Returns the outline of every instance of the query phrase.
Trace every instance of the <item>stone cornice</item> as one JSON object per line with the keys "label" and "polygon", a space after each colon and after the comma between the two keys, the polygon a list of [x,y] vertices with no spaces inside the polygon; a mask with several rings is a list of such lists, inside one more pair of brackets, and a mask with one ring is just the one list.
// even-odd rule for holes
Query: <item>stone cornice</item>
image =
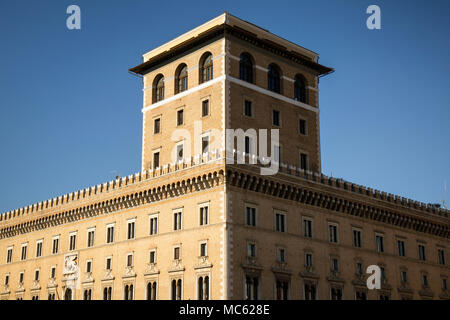
{"label": "stone cornice", "polygon": [[443,210],[408,199],[363,187],[349,182],[328,177],[324,175],[300,170],[290,166],[282,166],[279,173],[274,176],[261,176],[255,167],[250,165],[227,165],[226,181],[229,185],[270,196],[298,202],[307,205],[383,223],[428,234],[446,239],[450,239],[450,221],[447,210]]}
{"label": "stone cornice", "polygon": [[1,215],[0,224],[0,239],[8,238],[18,235],[92,217],[111,213],[195,192],[222,184],[224,180],[223,160],[219,151],[214,153],[206,154],[201,157],[193,157],[187,162],[166,165],[157,170],[153,170],[133,175],[57,198]]}

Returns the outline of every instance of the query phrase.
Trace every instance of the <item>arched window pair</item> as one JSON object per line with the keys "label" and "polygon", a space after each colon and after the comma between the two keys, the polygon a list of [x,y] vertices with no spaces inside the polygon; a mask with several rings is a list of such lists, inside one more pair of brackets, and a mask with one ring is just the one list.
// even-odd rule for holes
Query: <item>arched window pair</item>
{"label": "arched window pair", "polygon": [[[200,60],[199,77],[199,83],[203,83],[213,79],[213,67],[212,54],[208,52],[203,54]],[[175,77],[175,94],[182,92],[188,89],[188,74],[187,65],[183,63],[183,64],[179,65],[176,72]]]}
{"label": "arched window pair", "polygon": [[149,282],[147,285],[147,300],[156,300],[157,284],[156,282]]}
{"label": "arched window pair", "polygon": [[112,300],[112,287],[105,287],[103,291],[103,300]]}
{"label": "arched window pair", "polygon": [[64,299],[65,300],[72,300],[72,289],[68,288],[65,290]]}
{"label": "arched window pair", "polygon": [[92,289],[85,289],[84,292],[84,300],[92,300]]}
{"label": "arched window pair", "polygon": [[124,290],[124,300],[133,300],[133,295],[134,291],[133,290],[134,288],[133,284],[129,284],[131,285],[125,285]]}
{"label": "arched window pair", "polygon": [[182,281],[181,279],[175,280],[176,279],[172,280],[171,289],[171,296],[172,300],[181,300],[182,298]]}
{"label": "arched window pair", "polygon": [[206,277],[199,277],[198,280],[198,300],[209,300],[209,276],[204,276]]}

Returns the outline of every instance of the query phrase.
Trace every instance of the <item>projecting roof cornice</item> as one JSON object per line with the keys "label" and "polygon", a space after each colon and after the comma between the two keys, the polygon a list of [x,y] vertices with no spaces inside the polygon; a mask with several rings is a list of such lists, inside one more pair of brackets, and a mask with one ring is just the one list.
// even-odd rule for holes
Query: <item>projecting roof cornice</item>
{"label": "projecting roof cornice", "polygon": [[274,197],[293,201],[330,211],[359,217],[365,219],[380,222],[385,224],[428,234],[446,239],[450,239],[450,220],[447,210],[441,210],[428,205],[361,186],[342,180],[328,177],[322,174],[302,171],[285,167],[275,176],[262,176],[249,165],[231,165],[227,166],[226,180],[229,185]]}
{"label": "projecting roof cornice", "polygon": [[243,29],[237,26],[232,26],[225,23],[210,28],[203,32],[184,40],[180,43],[176,43],[171,47],[147,59],[141,64],[128,70],[137,74],[143,75],[160,66],[180,56],[193,49],[203,45],[214,39],[219,39],[225,37],[235,37],[247,42],[255,46],[308,68],[317,75],[325,75],[333,71],[333,69],[322,65],[318,63],[312,58],[305,55],[277,42],[272,39],[264,38],[257,34]]}

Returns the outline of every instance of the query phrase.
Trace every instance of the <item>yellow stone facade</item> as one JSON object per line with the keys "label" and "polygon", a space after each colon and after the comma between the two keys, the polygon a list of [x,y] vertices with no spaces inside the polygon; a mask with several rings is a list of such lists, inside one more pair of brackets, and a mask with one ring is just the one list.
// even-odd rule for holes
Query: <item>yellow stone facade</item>
{"label": "yellow stone facade", "polygon": [[[447,261],[449,246],[449,212],[435,206],[414,201],[321,174],[318,78],[334,70],[319,64],[317,54],[229,14],[224,14],[145,54],[141,65],[130,69],[143,78],[143,136],[141,172],[0,215],[0,299],[338,299],[448,299],[447,279],[450,273]],[[225,129],[279,129],[281,152],[279,173],[262,176],[258,165],[230,163],[226,150],[235,148],[225,144]],[[382,288],[378,290],[367,290],[365,272],[368,265],[377,265],[383,268]],[[281,72],[279,93],[268,89],[268,67],[275,63]],[[241,80],[241,56],[244,52],[252,57],[252,80]],[[294,84],[297,75],[302,77],[305,91],[303,99],[295,99]],[[188,80],[180,91],[178,72],[184,63]],[[163,82],[164,92],[159,102],[155,97]],[[245,115],[246,102],[251,102],[252,115]],[[301,169],[301,154],[306,155],[306,169]],[[274,126],[274,110],[279,112],[280,122]],[[208,70],[204,61],[209,55],[212,67]],[[183,147],[181,159],[176,158],[180,143]],[[202,137],[209,137],[207,150],[202,143]],[[299,128],[300,119],[305,126],[303,133]],[[155,153],[159,154],[159,163],[155,162]]]}

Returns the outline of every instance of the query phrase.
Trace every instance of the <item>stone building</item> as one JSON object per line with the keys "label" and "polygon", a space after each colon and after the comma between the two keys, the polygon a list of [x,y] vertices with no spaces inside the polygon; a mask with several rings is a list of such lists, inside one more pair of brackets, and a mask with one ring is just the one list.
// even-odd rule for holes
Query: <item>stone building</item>
{"label": "stone building", "polygon": [[[332,69],[318,63],[318,55],[250,23],[225,13],[143,55],[143,63],[129,70],[143,79],[143,107],[142,170],[137,173],[9,212],[0,214],[0,299],[328,299],[448,299],[449,212],[440,208],[323,175],[321,169],[318,85],[320,77],[332,73]],[[261,161],[261,141],[270,143],[271,160],[279,169],[273,174],[263,174]],[[369,290],[366,285],[366,267],[377,264],[381,271],[381,289]],[[235,145],[225,129],[243,129]],[[258,129],[278,129],[279,140],[269,132],[266,140]]]}

